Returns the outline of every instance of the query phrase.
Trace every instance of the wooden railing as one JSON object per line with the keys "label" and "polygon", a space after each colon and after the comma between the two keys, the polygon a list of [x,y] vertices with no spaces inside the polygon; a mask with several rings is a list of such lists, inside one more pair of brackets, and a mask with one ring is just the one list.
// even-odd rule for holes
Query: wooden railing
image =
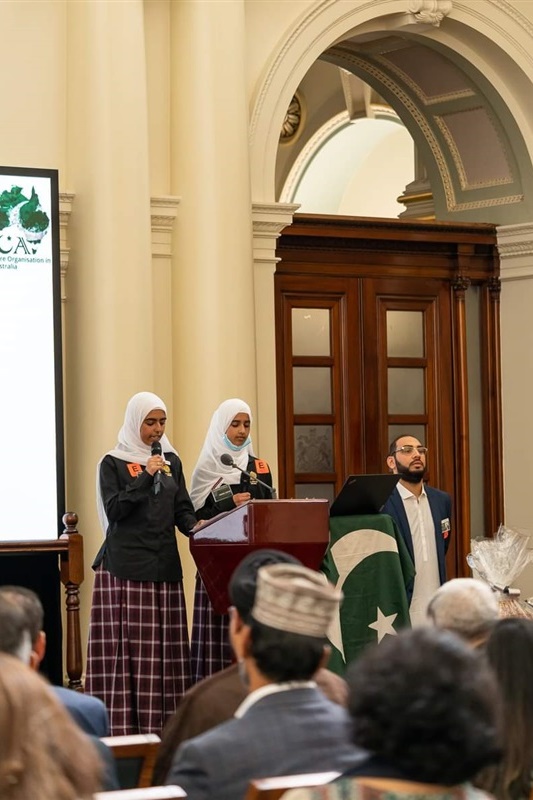
{"label": "wooden railing", "polygon": [[8,541],[0,543],[0,554],[33,555],[41,553],[57,553],[60,560],[60,578],[66,593],[66,621],[67,625],[66,666],[69,688],[83,692],[81,677],[83,669],[80,622],[80,603],[79,590],[84,578],[83,549],[83,538],[77,529],[78,515],[72,512],[67,512],[62,519],[65,529],[58,539],[43,541]]}

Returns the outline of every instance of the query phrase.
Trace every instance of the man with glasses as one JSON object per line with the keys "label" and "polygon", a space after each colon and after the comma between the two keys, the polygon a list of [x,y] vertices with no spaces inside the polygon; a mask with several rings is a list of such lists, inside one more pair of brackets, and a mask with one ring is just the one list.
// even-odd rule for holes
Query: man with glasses
{"label": "man with glasses", "polygon": [[449,544],[451,531],[451,498],[447,493],[424,484],[427,461],[427,448],[421,444],[417,438],[410,435],[402,435],[391,442],[387,463],[390,471],[401,476],[399,482],[381,511],[392,516],[410,552],[416,571],[410,604],[410,617],[413,626],[427,623],[426,610],[429,601],[440,585],[446,581],[445,555]]}

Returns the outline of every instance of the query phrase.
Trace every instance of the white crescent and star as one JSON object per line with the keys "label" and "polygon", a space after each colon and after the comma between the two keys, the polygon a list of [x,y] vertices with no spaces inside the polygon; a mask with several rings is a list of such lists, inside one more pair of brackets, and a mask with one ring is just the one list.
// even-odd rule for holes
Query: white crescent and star
{"label": "white crescent and star", "polygon": [[[395,538],[385,532],[373,529],[361,529],[346,533],[336,542],[329,549],[339,576],[335,587],[341,589],[349,574],[367,558],[381,552],[393,552],[398,553],[398,547]],[[378,632],[378,643],[387,633],[397,635],[392,625],[398,614],[386,616],[377,607],[377,620],[368,626]],[[332,622],[328,632],[328,638],[331,643],[341,654],[344,661],[345,659],[339,613]]]}
{"label": "white crescent and star", "polygon": [[377,631],[377,642],[379,644],[386,634],[397,635],[397,631],[394,629],[393,624],[399,614],[395,613],[390,615],[384,615],[378,605],[377,610],[377,618],[375,622],[368,625],[368,627]]}

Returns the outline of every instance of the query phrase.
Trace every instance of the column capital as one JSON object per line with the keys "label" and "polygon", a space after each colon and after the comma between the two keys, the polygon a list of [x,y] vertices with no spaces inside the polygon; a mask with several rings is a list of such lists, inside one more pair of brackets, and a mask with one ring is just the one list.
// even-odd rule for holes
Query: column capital
{"label": "column capital", "polygon": [[294,214],[300,206],[299,204],[279,203],[268,204],[264,203],[252,203],[253,236],[253,248],[254,262],[275,265],[279,259],[275,257],[276,242],[282,230],[292,223]]}
{"label": "column capital", "polygon": [[68,227],[75,194],[71,192],[59,192],[59,225],[60,247],[60,268],[61,302],[65,303],[67,298],[65,285],[66,277],[69,261],[70,251],[68,233]]}
{"label": "column capital", "polygon": [[150,201],[152,243],[152,258],[171,258],[172,254],[172,234],[175,220],[178,214],[178,207],[182,198],[175,196],[152,196]]}

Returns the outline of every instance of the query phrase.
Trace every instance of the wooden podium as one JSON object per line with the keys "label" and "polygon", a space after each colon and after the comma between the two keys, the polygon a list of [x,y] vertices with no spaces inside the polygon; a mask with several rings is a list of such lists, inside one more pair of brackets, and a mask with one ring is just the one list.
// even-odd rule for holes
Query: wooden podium
{"label": "wooden podium", "polygon": [[190,550],[208,594],[215,613],[226,614],[230,604],[227,589],[232,573],[243,558],[252,551],[266,548],[284,551],[296,557],[307,567],[318,570],[329,542],[329,502],[324,499],[307,499],[303,500],[252,500],[224,514],[218,515],[203,526],[190,539]]}

